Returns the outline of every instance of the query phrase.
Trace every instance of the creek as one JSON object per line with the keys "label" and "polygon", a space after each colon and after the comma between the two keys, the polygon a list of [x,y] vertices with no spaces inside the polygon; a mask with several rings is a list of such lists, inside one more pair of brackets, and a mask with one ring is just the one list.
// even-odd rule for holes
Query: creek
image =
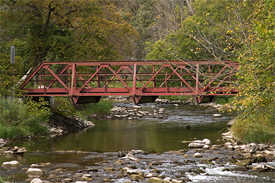
{"label": "creek", "polygon": [[[166,176],[174,177],[183,173],[191,182],[274,182],[275,178],[274,173],[264,173],[260,174],[256,172],[222,171],[223,168],[232,167],[227,164],[222,167],[211,165],[201,165],[197,163],[189,165],[180,164],[176,165],[170,162],[181,162],[182,156],[169,153],[169,151],[177,151],[183,149],[187,149],[188,143],[183,143],[180,141],[191,141],[195,139],[202,139],[207,138],[211,140],[213,144],[221,144],[225,143],[221,139],[221,133],[227,130],[226,123],[236,115],[223,113],[221,118],[212,116],[220,112],[212,107],[191,105],[180,105],[175,108],[172,104],[142,104],[142,110],[152,111],[164,107],[167,114],[167,118],[163,119],[147,117],[133,120],[123,119],[93,120],[95,127],[83,131],[71,133],[53,137],[41,137],[26,141],[19,141],[8,144],[7,146],[15,146],[26,147],[27,153],[21,156],[0,156],[0,163],[15,160],[19,161],[22,166],[16,169],[10,169],[0,168],[0,176],[11,176],[10,181],[21,182],[27,182],[28,177],[24,168],[30,167],[31,164],[51,162],[51,165],[43,171],[45,171],[44,177],[49,176],[51,171],[62,168],[60,175],[71,177],[80,171],[89,168],[95,168],[99,169],[107,166],[112,162],[118,159],[117,154],[118,151],[127,151],[135,149],[139,149],[145,151],[145,153],[137,156],[142,163],[149,162],[163,161],[158,168]],[[194,167],[203,167],[205,174],[192,174],[185,170]],[[224,150],[220,152],[218,156],[222,157],[227,155],[234,154],[233,151]],[[116,106],[123,106],[130,107],[134,104],[124,103],[115,103]],[[125,182],[130,180],[124,178],[116,179],[116,182]],[[210,153],[206,156],[210,157],[214,155]],[[267,162],[274,166],[274,162]],[[155,108],[150,108],[151,105],[155,105]]]}

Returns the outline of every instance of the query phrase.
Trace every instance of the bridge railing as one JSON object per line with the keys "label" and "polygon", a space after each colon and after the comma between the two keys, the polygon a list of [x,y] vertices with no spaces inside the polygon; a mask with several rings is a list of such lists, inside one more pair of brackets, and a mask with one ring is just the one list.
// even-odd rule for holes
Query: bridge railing
{"label": "bridge railing", "polygon": [[118,95],[123,95],[132,97],[135,103],[139,103],[154,100],[157,96],[178,95],[191,95],[196,97],[197,102],[201,102],[203,96],[226,95],[233,95],[237,93],[235,84],[236,80],[235,74],[238,72],[238,64],[230,61],[219,62],[217,61],[109,61],[103,61],[99,62],[47,62],[41,63],[38,67],[25,81],[20,88],[27,91],[26,95],[35,97],[56,96],[67,96],[71,97],[72,101],[76,103],[91,102],[97,102],[101,96]]}

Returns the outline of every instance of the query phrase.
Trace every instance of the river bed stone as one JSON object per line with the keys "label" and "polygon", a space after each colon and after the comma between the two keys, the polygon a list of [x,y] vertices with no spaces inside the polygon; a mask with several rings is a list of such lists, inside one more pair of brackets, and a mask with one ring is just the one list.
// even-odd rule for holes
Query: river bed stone
{"label": "river bed stone", "polygon": [[2,163],[2,167],[17,167],[21,164],[17,161],[15,159],[14,161],[4,162]]}
{"label": "river bed stone", "polygon": [[[39,177],[42,181],[47,182],[47,181],[54,182],[61,179],[61,182],[79,182],[83,181],[90,182],[117,182],[121,179],[140,182],[151,182],[155,181],[168,182],[184,182],[188,181],[188,172],[196,175],[200,175],[204,176],[205,172],[205,167],[209,168],[214,167],[225,166],[224,171],[240,171],[244,172],[252,170],[259,173],[271,171],[274,171],[275,167],[268,164],[266,164],[259,166],[254,164],[253,161],[257,162],[258,157],[264,158],[262,154],[255,155],[254,159],[235,156],[235,151],[223,149],[218,146],[218,149],[212,150],[208,154],[204,149],[200,148],[193,149],[193,148],[167,152],[160,154],[149,154],[141,150],[134,150],[123,153],[127,155],[123,157],[118,157],[116,152],[100,153],[87,152],[82,158],[91,157],[96,158],[100,156],[104,157],[104,161],[98,162],[93,165],[90,164],[89,161],[85,163],[84,168],[78,167],[72,169],[69,165],[61,165],[50,163],[38,163],[29,165],[29,167],[41,167],[43,170],[39,168],[28,168],[26,174],[31,175],[30,177]],[[138,162],[125,158],[129,153],[139,160]],[[77,154],[77,151],[64,151],[60,152],[57,152],[65,155],[73,153]],[[271,159],[266,159],[267,163],[273,160]],[[201,155],[197,157],[193,156],[196,154]],[[186,153],[183,157],[182,153]],[[239,168],[235,167],[237,164]],[[225,169],[227,165],[229,168]]]}

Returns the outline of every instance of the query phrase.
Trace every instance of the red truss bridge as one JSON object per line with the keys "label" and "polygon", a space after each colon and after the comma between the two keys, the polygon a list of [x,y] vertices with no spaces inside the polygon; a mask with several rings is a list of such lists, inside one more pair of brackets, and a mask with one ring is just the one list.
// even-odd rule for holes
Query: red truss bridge
{"label": "red truss bridge", "polygon": [[77,104],[98,102],[101,96],[127,96],[131,97],[135,104],[149,102],[153,102],[159,96],[186,95],[193,96],[197,103],[203,102],[212,98],[217,95],[233,95],[237,94],[236,85],[236,74],[238,71],[238,63],[230,61],[225,61],[221,62],[217,61],[99,61],[94,61],[86,62],[45,62],[40,64],[29,76],[19,88],[26,91],[25,95],[35,97],[64,96],[70,97],[73,103]]}

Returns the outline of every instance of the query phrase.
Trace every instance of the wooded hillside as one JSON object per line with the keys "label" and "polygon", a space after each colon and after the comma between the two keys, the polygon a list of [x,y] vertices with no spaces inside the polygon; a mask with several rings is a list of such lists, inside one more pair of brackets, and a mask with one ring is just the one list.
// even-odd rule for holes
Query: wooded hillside
{"label": "wooded hillside", "polygon": [[[1,84],[0,89],[1,96],[8,95],[11,88],[18,78],[12,76],[12,66],[10,62],[10,46],[16,46],[16,56],[15,73],[25,73],[31,68],[44,61],[125,60],[215,60],[222,62],[226,60],[237,61],[241,63],[239,74],[239,94],[228,110],[238,110],[240,114],[235,132],[242,132],[240,138],[250,141],[254,141],[266,134],[265,141],[275,141],[275,113],[275,67],[274,54],[275,40],[274,36],[275,30],[275,0],[269,0],[164,0],[62,0],[58,1],[50,0],[0,0],[0,28],[1,45],[0,50],[1,54],[0,77]],[[245,139],[249,135],[254,137]]]}

